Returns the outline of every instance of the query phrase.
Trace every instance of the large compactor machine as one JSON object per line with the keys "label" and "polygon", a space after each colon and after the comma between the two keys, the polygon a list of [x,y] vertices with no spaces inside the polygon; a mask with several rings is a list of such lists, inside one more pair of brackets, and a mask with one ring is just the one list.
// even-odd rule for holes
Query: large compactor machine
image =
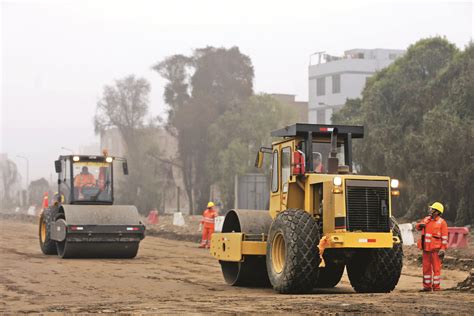
{"label": "large compactor machine", "polygon": [[55,168],[58,175],[58,193],[53,204],[42,212],[39,223],[39,234],[40,246],[43,253],[49,255],[56,254],[62,258],[134,258],[138,251],[140,241],[144,238],[145,226],[141,221],[136,207],[129,205],[114,205],[114,184],[113,180],[114,172],[114,162],[122,165],[124,174],[128,175],[128,165],[124,158],[107,156],[105,152],[105,156],[97,156],[75,155],[61,156],[55,162]]}
{"label": "large compactor machine", "polygon": [[352,157],[352,139],[363,138],[364,130],[363,126],[320,125],[316,124],[295,124],[271,133],[272,137],[280,137],[270,148],[260,148],[255,166],[262,167],[264,154],[271,155],[271,174],[269,211],[230,209],[225,218],[221,233],[213,233],[211,243],[211,254],[219,260],[227,284],[246,286],[260,286],[271,285],[278,293],[308,293],[314,288],[334,287],[340,280],[346,267],[352,287],[358,292],[389,292],[395,288],[401,274],[403,254],[400,232],[391,214],[392,197],[399,195],[398,180],[385,176],[372,176],[356,174]]}

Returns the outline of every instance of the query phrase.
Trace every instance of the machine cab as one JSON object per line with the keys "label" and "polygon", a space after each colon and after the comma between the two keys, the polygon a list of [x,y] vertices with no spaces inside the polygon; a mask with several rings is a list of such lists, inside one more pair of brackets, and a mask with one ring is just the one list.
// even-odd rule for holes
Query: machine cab
{"label": "machine cab", "polygon": [[[306,187],[308,176],[312,178],[311,182],[327,182],[336,174],[353,174],[352,149],[352,138],[363,138],[364,131],[362,126],[346,126],[311,124],[302,124],[298,123],[272,132],[271,136],[281,138],[272,143],[272,148],[262,148],[258,154],[256,165],[261,167],[264,153],[271,154],[271,173],[270,212],[273,218],[277,212],[290,208],[312,209],[316,207],[313,202],[313,198],[305,198],[305,192],[311,191]],[[295,184],[292,196],[288,196],[291,183]]]}
{"label": "machine cab", "polygon": [[113,204],[114,197],[113,194],[113,164],[114,160],[122,160],[125,174],[127,173],[126,161],[121,158],[106,156],[69,155],[67,156],[61,156],[55,162],[55,167],[58,174],[58,202],[69,204]]}

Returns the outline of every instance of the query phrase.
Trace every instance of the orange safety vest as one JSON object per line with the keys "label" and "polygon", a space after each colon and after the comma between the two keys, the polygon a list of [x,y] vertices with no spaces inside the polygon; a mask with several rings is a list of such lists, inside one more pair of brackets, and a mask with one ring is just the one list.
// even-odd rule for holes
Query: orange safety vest
{"label": "orange safety vest", "polygon": [[75,177],[74,184],[75,187],[92,186],[96,185],[94,176],[91,174],[83,174],[81,173]]}
{"label": "orange safety vest", "polygon": [[217,211],[216,211],[213,209],[206,209],[203,213],[201,223],[205,225],[206,226],[214,226],[215,219],[218,215]]}
{"label": "orange safety vest", "polygon": [[[416,224],[415,228],[422,231],[422,235],[421,239],[417,243],[419,249],[426,251],[430,251],[443,249],[443,250],[447,249],[448,241],[448,227],[446,221],[438,215],[434,220],[431,216],[426,216],[423,220]],[[426,224],[425,228],[421,228],[419,224]]]}

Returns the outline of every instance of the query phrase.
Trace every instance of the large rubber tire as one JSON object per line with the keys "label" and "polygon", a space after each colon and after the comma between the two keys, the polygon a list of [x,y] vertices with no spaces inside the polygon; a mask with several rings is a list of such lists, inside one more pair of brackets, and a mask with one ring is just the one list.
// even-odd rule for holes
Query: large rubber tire
{"label": "large rubber tire", "polygon": [[289,209],[279,214],[272,224],[269,234],[267,244],[266,263],[269,279],[275,291],[283,294],[296,293],[310,293],[316,281],[318,276],[318,267],[320,262],[319,255],[318,246],[320,238],[319,228],[317,223],[308,212],[298,209]]}
{"label": "large rubber tire", "polygon": [[336,286],[340,281],[342,277],[344,271],[345,265],[342,263],[337,264],[332,261],[325,260],[327,266],[323,268],[319,268],[319,275],[315,285],[316,288],[331,288]]}
{"label": "large rubber tire", "polygon": [[57,209],[53,207],[52,208],[48,208],[43,211],[40,217],[39,222],[39,238],[40,248],[44,255],[52,255],[57,254],[56,245],[56,241],[50,239],[50,224],[54,221],[57,214]]}
{"label": "large rubber tire", "polygon": [[[394,244],[393,248],[367,249],[359,249],[354,256],[349,262],[347,266],[348,275],[352,286],[356,292],[365,293],[386,293],[392,291],[398,283],[403,265],[403,250],[402,243]],[[401,239],[400,231],[396,223],[392,221],[393,233]]]}

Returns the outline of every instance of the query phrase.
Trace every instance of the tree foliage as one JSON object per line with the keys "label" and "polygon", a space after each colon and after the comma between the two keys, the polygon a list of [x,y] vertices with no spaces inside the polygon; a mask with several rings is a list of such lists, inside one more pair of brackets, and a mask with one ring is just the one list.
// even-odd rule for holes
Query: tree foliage
{"label": "tree foliage", "polygon": [[427,204],[437,200],[442,201],[446,208],[445,217],[457,224],[468,224],[474,221],[474,207],[472,199],[474,171],[474,145],[473,141],[474,129],[474,49],[471,43],[462,53],[452,44],[442,38],[437,37],[422,40],[409,47],[406,54],[368,80],[361,99],[348,101],[345,107],[332,116],[334,122],[344,124],[363,124],[366,129],[365,139],[354,143],[354,156],[365,174],[386,174],[401,180],[402,187],[396,215],[412,219],[425,215]]}
{"label": "tree foliage", "polygon": [[166,185],[164,175],[170,169],[152,157],[161,154],[155,139],[157,128],[152,120],[147,124],[146,120],[149,113],[149,99],[150,85],[146,79],[131,75],[116,81],[114,85],[104,87],[102,98],[97,104],[97,111],[94,120],[96,133],[102,133],[111,128],[118,128],[126,149],[126,157],[128,161],[130,172],[128,176],[120,177],[118,171],[115,175],[120,179],[116,196],[117,202],[136,205],[141,212],[145,212],[161,204],[159,190]]}
{"label": "tree foliage", "polygon": [[205,207],[210,194],[211,178],[208,173],[207,164],[211,150],[210,137],[208,127],[228,110],[246,101],[253,94],[253,67],[249,57],[241,53],[236,46],[229,49],[223,48],[208,47],[195,50],[191,56],[174,55],[165,59],[153,67],[167,82],[164,93],[164,98],[169,107],[168,112],[168,129],[178,137],[178,150],[184,181],[185,188],[188,198],[191,212]]}
{"label": "tree foliage", "polygon": [[249,172],[259,172],[254,166],[257,151],[262,146],[269,146],[271,142],[270,131],[277,129],[295,122],[298,117],[296,110],[279,102],[269,95],[261,94],[253,96],[245,102],[230,109],[217,119],[209,128],[211,151],[213,153],[208,161],[209,176],[213,183],[217,183],[226,206],[233,205],[234,197],[234,181],[235,175],[242,175]]}

